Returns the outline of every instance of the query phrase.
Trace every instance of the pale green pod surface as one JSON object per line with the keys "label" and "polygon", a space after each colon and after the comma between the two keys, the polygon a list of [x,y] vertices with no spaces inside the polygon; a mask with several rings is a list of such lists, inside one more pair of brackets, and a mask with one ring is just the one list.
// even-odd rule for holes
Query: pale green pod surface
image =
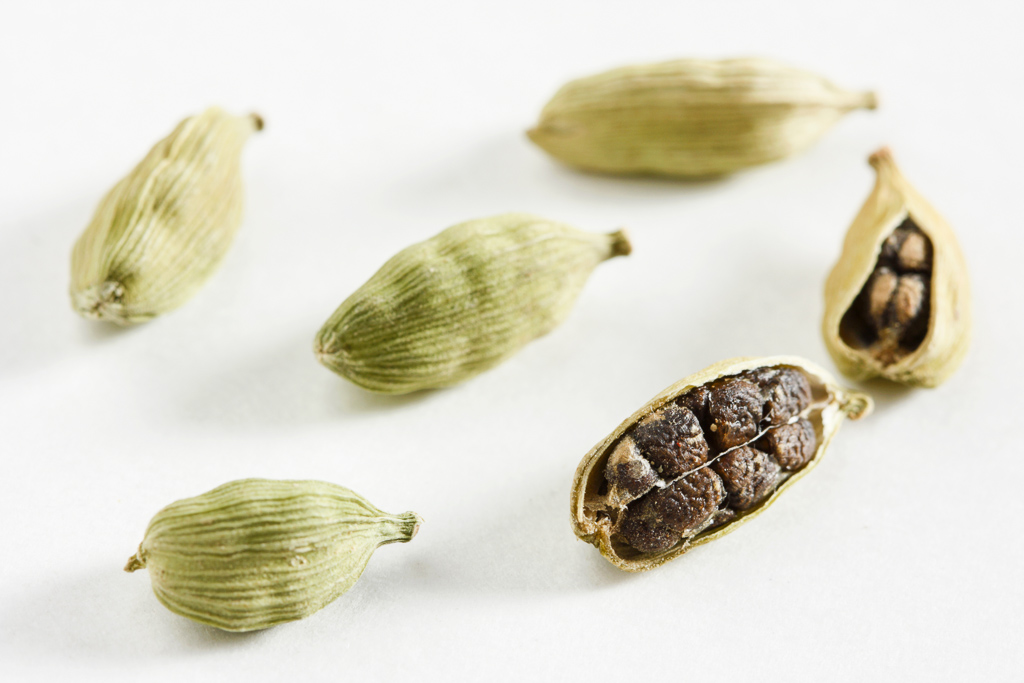
{"label": "pale green pod surface", "polygon": [[373,391],[395,394],[453,385],[500,363],[528,342],[550,331],[567,316],[589,275],[599,263],[614,256],[628,254],[632,248],[623,230],[609,234],[589,233],[527,214],[507,214],[458,224],[397,254],[343,303],[325,323],[315,339],[315,351],[322,364],[360,386]]}
{"label": "pale green pod surface", "polygon": [[241,149],[251,133],[262,128],[262,119],[255,115],[235,117],[215,107],[181,122],[170,135],[156,144],[146,157],[103,198],[90,223],[73,248],[70,292],[73,308],[85,317],[124,325],[142,322],[181,305],[199,289],[224,257],[240,224],[243,211],[243,187],[240,169]]}
{"label": "pale green pod surface", "polygon": [[810,146],[848,111],[877,106],[874,93],[844,91],[819,75],[766,59],[745,58],[716,61],[691,59],[620,68],[570,82],[561,88],[542,110],[538,124],[527,133],[534,142],[557,159],[581,169],[614,174],[651,174],[684,177],[714,177],[789,156]]}
{"label": "pale green pod surface", "polygon": [[414,512],[388,515],[348,488],[317,481],[285,481],[249,479],[231,482],[199,496],[178,501],[161,510],[152,520],[136,555],[131,558],[124,570],[148,569],[156,596],[171,611],[199,622],[230,631],[251,631],[307,617],[345,593],[358,579],[376,548],[383,544],[410,541],[422,521]]}
{"label": "pale green pod surface", "polygon": [[888,147],[872,154],[869,161],[877,173],[875,187],[848,230],[839,258],[829,275],[825,287],[825,310],[822,329],[825,344],[841,373],[858,380],[880,377],[915,387],[936,387],[947,379],[961,364],[969,348],[972,320],[970,283],[966,262],[953,229],[922,195],[908,182],[895,163]]}

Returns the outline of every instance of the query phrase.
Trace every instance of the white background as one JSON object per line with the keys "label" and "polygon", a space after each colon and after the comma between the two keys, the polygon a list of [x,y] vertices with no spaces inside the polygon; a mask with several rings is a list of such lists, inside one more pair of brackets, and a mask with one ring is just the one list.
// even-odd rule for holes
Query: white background
{"label": "white background", "polygon": [[[6,680],[616,680],[1020,680],[1024,631],[1021,307],[1023,14],[1012,2],[629,2],[219,3],[6,3],[0,11],[0,674]],[[844,425],[822,465],[755,522],[652,573],[622,574],[571,534],[567,507],[573,470],[585,452],[649,397],[681,377],[731,355],[799,354],[832,368],[819,334],[823,283],[847,226],[874,182],[867,155],[889,143],[904,171],[958,231],[974,278],[975,339],[964,367],[937,390],[905,390],[878,382],[866,385],[879,404],[872,418]],[[370,396],[319,366],[311,351],[312,336],[335,307],[394,253],[458,221],[512,210],[533,212],[592,230],[631,229],[636,252],[598,267],[567,323],[500,367],[457,388],[401,398]],[[522,134],[562,82],[611,67],[683,56],[769,55],[818,71],[845,87],[878,89],[880,110],[850,114],[810,152],[718,182],[690,183],[588,176],[559,167]],[[321,479],[350,486],[387,511],[417,510],[427,520],[414,542],[380,548],[354,590],[309,619],[248,635],[225,634],[169,613],[152,595],[147,574],[120,571],[158,508],[231,480],[251,476]],[[268,125],[246,148],[247,215],[235,245],[217,275],[183,309],[122,332],[74,316],[67,295],[70,248],[101,196],[182,118],[211,104],[263,114]]]}

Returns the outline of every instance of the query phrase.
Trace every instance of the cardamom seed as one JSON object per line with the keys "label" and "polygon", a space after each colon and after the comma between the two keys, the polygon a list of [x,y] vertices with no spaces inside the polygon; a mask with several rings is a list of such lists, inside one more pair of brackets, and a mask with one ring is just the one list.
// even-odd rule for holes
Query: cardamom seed
{"label": "cardamom seed", "polygon": [[412,511],[397,515],[386,514],[347,488],[324,482],[249,479],[230,482],[197,497],[176,501],[159,512],[151,521],[139,549],[124,568],[128,573],[147,567],[157,599],[174,613],[229,631],[251,631],[310,616],[349,590],[360,576],[376,548],[387,543],[407,542],[414,537],[422,520]]}
{"label": "cardamom seed", "polygon": [[630,253],[631,247],[624,230],[605,235],[584,232],[571,227],[526,214],[506,214],[467,222],[449,228],[430,239],[402,250],[340,305],[315,336],[315,354],[325,366],[363,388],[382,393],[398,394],[456,384],[500,363],[530,341],[549,332],[566,317],[592,270],[605,259]]}
{"label": "cardamom seed", "polygon": [[693,548],[723,536],[766,510],[783,492],[817,465],[844,418],[858,419],[870,413],[873,403],[868,396],[839,388],[825,371],[801,358],[781,356],[722,361],[673,384],[634,413],[584,457],[575,474],[571,498],[572,525],[577,537],[596,546],[609,561],[625,571],[645,571],[669,561]]}
{"label": "cardamom seed", "polygon": [[616,174],[650,174],[685,177],[710,177],[785,158],[810,146],[846,113],[855,109],[877,107],[874,93],[846,91],[815,74],[771,60],[750,58],[715,61],[689,59],[620,68],[570,82],[561,88],[542,110],[538,124],[528,134],[532,141],[559,160],[585,170]]}
{"label": "cardamom seed", "polygon": [[87,228],[77,241],[72,252],[70,296],[74,310],[86,317],[124,325],[142,322],[181,305],[197,291],[224,257],[240,224],[243,210],[243,190],[240,172],[240,158],[243,145],[251,133],[263,127],[262,119],[256,115],[234,117],[215,107],[181,122],[170,135],[156,144],[146,157],[103,198]]}
{"label": "cardamom seed", "polygon": [[886,147],[871,156],[870,162],[877,172],[876,186],[847,232],[841,256],[829,275],[825,289],[824,341],[839,370],[849,377],[860,380],[879,377],[914,386],[935,387],[947,379],[963,361],[969,343],[971,319],[970,288],[965,261],[952,229],[931,205],[906,181]]}

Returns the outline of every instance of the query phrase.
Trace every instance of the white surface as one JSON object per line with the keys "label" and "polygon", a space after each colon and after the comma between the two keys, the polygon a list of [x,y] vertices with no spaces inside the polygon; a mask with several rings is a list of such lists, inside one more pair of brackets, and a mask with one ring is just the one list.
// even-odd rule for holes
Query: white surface
{"label": "white surface", "polygon": [[[7,680],[573,680],[585,675],[602,680],[1021,680],[1024,601],[1024,467],[1020,453],[1021,303],[1022,11],[1010,2],[703,3],[457,3],[150,3],[8,3],[0,12],[0,521],[0,678]],[[730,355],[794,353],[833,368],[819,336],[823,282],[847,226],[874,182],[865,157],[885,142],[907,174],[959,232],[974,278],[975,341],[963,369],[937,391],[905,391],[874,383],[876,415],[844,426],[821,466],[753,524],[645,576],[620,573],[572,535],[568,521],[569,480],[581,456],[637,406],[682,376]],[[333,309],[397,250],[456,222],[509,210],[531,211],[596,231],[629,226],[636,253],[598,268],[566,324],[501,367],[455,389],[396,399],[369,396],[316,364],[312,336]],[[844,86],[877,88],[882,108],[850,115],[807,154],[722,181],[693,184],[586,176],[558,167],[522,135],[561,82],[607,68],[674,56],[773,56],[819,71]],[[307,620],[248,635],[225,634],[169,613],[152,595],[147,574],[120,571],[158,508],[236,478],[319,478],[350,486],[387,511],[417,510],[428,520],[412,544],[382,547],[353,591]],[[247,216],[234,248],[216,276],[183,309],[121,333],[75,317],[66,299],[69,251],[102,194],[181,118],[215,102],[237,112],[258,110],[268,123],[246,150]]]}

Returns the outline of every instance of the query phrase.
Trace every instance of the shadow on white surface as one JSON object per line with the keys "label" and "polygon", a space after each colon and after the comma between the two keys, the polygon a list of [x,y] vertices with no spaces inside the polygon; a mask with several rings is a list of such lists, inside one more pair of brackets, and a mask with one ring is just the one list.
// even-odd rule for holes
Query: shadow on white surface
{"label": "shadow on white surface", "polygon": [[[492,212],[515,211],[542,212],[528,204],[537,201],[541,206],[552,202],[562,206],[574,201],[613,206],[618,213],[635,203],[649,208],[651,201],[666,200],[674,202],[688,195],[706,194],[709,190],[726,187],[730,181],[726,178],[686,180],[652,176],[617,176],[587,172],[574,169],[548,157],[542,150],[533,146],[522,131],[509,131],[480,138],[474,145],[460,147],[455,154],[437,159],[429,168],[419,167],[387,188],[389,197],[402,203],[451,206],[455,203],[481,203],[493,206]],[[468,215],[457,220],[473,218]]]}
{"label": "shadow on white surface", "polygon": [[265,632],[231,633],[198,623],[172,613],[162,606],[153,594],[147,576],[140,576],[138,581],[113,566],[68,577],[65,582],[49,581],[45,590],[26,591],[0,619],[0,627],[12,652],[25,659],[131,659],[209,650],[213,648],[234,648],[249,645],[265,637]]}
{"label": "shadow on white surface", "polygon": [[51,207],[37,216],[16,220],[0,226],[0,318],[5,322],[0,327],[0,374],[19,374],[37,371],[92,346],[105,343],[132,333],[133,329],[84,320],[74,313],[69,303],[70,255],[75,240],[89,218],[94,199],[83,199]]}
{"label": "shadow on white surface", "polygon": [[356,414],[394,410],[428,399],[433,392],[425,392],[396,396],[376,394],[357,387],[318,363],[311,349],[311,337],[294,335],[285,342],[233,358],[231,364],[197,379],[195,384],[178,398],[182,419],[221,429],[279,428],[321,422],[341,421]]}

